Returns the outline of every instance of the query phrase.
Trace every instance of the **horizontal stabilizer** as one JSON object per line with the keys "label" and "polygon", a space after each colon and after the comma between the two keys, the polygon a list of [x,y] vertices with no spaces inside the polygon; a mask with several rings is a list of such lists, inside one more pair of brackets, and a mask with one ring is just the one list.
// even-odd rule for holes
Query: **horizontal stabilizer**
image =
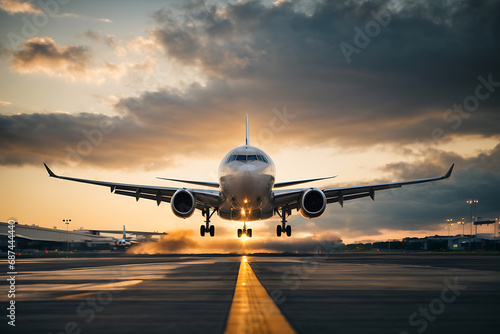
{"label": "horizontal stabilizer", "polygon": [[219,183],[213,182],[194,181],[188,180],[173,179],[169,178],[157,177],[157,179],[167,180],[176,182],[180,182],[185,183],[198,185],[216,188],[219,188]]}
{"label": "horizontal stabilizer", "polygon": [[277,182],[274,186],[274,188],[278,188],[290,186],[304,183],[322,180],[335,178],[337,175],[335,176],[326,177],[320,178],[310,179],[293,181],[278,183]]}

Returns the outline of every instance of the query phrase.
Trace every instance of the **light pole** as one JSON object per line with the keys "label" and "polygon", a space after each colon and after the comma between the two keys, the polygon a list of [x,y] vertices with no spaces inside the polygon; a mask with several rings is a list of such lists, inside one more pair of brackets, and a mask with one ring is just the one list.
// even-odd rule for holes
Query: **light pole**
{"label": "light pole", "polygon": [[495,222],[494,235],[494,251],[496,251],[496,244],[498,232],[499,222],[499,218],[495,218]]}
{"label": "light pole", "polygon": [[69,222],[71,222],[71,219],[63,219],[63,222],[66,224],[67,228],[67,251],[69,254]]}
{"label": "light pole", "polygon": [[470,215],[470,225],[471,223],[470,232],[470,240],[469,244],[470,246],[470,250],[472,250],[472,238],[473,228],[473,224],[476,208],[476,204],[478,204],[478,200],[468,200],[467,203],[468,204],[471,206]]}
{"label": "light pole", "polygon": [[463,230],[462,233],[462,237],[464,237],[465,222],[465,218],[462,218],[461,221],[457,222],[457,224],[462,225]]}
{"label": "light pole", "polygon": [[452,219],[447,219],[446,221],[448,225],[447,227],[448,229],[448,237],[450,237],[450,226],[454,225],[453,224],[452,221],[454,220]]}

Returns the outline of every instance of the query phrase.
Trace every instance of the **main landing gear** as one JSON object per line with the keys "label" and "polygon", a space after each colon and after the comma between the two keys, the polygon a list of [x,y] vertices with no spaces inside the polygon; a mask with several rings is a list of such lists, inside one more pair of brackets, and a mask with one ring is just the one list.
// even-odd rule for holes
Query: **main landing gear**
{"label": "main landing gear", "polygon": [[243,229],[238,229],[237,234],[238,234],[238,238],[241,238],[243,234],[250,238],[252,237],[252,229],[247,229],[246,227],[246,223],[244,223]]}
{"label": "main landing gear", "polygon": [[291,226],[290,225],[286,225],[287,219],[286,221],[286,217],[291,215],[291,209],[287,207],[282,207],[281,210],[281,214],[279,210],[276,210],[277,214],[281,217],[281,221],[282,225],[277,225],[277,229],[276,232],[278,237],[280,237],[282,233],[286,233],[287,236],[290,237],[292,232],[291,230]]}
{"label": "main landing gear", "polygon": [[200,230],[200,234],[203,238],[205,235],[205,233],[209,233],[211,237],[213,237],[215,233],[214,225],[210,225],[210,219],[212,216],[217,210],[218,209],[214,209],[210,214],[210,208],[204,208],[202,211],[202,216],[206,217],[205,218],[205,225],[201,225]]}

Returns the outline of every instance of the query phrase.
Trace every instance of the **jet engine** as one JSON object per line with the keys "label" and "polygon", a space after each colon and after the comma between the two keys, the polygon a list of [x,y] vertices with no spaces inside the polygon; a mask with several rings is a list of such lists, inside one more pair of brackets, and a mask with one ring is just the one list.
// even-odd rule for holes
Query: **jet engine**
{"label": "jet engine", "polygon": [[174,194],[171,199],[171,207],[173,212],[177,217],[182,218],[188,218],[192,216],[196,207],[196,201],[192,193],[185,189],[178,189]]}
{"label": "jet engine", "polygon": [[299,201],[299,209],[302,216],[306,218],[315,218],[320,216],[325,212],[327,202],[325,194],[320,190],[316,188],[312,188],[304,191]]}

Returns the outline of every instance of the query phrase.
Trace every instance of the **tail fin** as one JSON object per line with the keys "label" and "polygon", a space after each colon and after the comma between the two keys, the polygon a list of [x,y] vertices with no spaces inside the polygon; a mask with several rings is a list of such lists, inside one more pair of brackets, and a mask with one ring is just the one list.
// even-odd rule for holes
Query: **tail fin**
{"label": "tail fin", "polygon": [[248,147],[249,143],[249,126],[248,115],[246,115],[246,144]]}
{"label": "tail fin", "polygon": [[123,225],[123,235],[122,239],[126,239],[126,234],[125,225]]}

